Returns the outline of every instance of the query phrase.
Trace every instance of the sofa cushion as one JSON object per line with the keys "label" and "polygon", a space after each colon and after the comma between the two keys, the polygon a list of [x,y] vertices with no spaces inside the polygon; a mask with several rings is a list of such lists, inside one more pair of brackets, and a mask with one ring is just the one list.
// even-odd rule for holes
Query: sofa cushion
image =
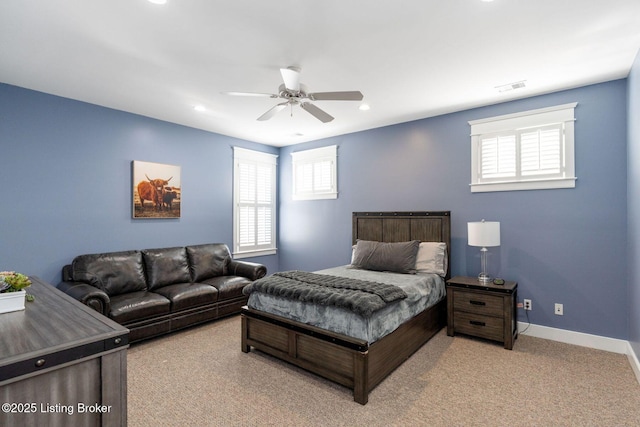
{"label": "sofa cushion", "polygon": [[219,276],[204,281],[202,282],[213,286],[219,291],[218,298],[219,301],[244,296],[242,292],[243,288],[253,282],[244,277],[236,276]]}
{"label": "sofa cushion", "polygon": [[123,251],[109,253],[80,255],[75,258],[72,263],[71,273],[74,281],[85,282],[102,290],[110,296],[145,290],[146,286],[142,256],[139,251]]}
{"label": "sofa cushion", "polygon": [[141,291],[124,294],[118,295],[111,298],[111,309],[109,315],[110,318],[118,323],[122,324],[154,317],[170,313],[170,301],[165,297],[152,292]]}
{"label": "sofa cushion", "polygon": [[177,247],[173,248],[149,249],[142,251],[144,262],[146,268],[147,280],[149,290],[154,290],[161,287],[173,284],[189,282],[191,281],[186,251],[184,247]]}
{"label": "sofa cushion", "polygon": [[214,287],[206,284],[190,283],[183,283],[165,286],[154,291],[171,301],[171,311],[174,312],[185,309],[198,306],[215,303],[218,298],[218,290]]}
{"label": "sofa cushion", "polygon": [[192,279],[196,283],[217,276],[222,276],[228,274],[228,264],[231,260],[231,255],[227,245],[220,243],[208,244],[189,246],[186,248],[189,260]]}

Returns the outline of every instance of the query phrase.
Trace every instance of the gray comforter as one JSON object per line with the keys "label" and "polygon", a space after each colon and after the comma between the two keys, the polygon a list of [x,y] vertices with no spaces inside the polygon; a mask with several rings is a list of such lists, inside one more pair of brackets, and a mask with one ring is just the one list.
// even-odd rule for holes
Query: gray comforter
{"label": "gray comforter", "polygon": [[387,304],[407,297],[406,292],[399,287],[394,285],[342,277],[298,271],[288,271],[274,274],[256,281],[244,288],[244,294],[249,295],[253,292],[259,292],[295,300],[348,309],[363,316],[369,316],[376,311],[384,308]]}

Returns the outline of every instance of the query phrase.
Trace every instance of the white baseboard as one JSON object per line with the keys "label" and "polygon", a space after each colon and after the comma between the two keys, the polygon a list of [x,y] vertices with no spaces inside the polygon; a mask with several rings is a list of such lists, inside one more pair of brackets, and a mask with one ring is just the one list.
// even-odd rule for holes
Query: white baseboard
{"label": "white baseboard", "polygon": [[521,334],[556,341],[592,348],[623,354],[628,354],[630,347],[628,341],[600,336],[583,333],[533,324],[529,324],[524,322],[518,322],[518,329]]}
{"label": "white baseboard", "polygon": [[631,345],[628,342],[628,348],[627,355],[631,366],[639,383],[640,383],[640,362]]}
{"label": "white baseboard", "polygon": [[629,362],[638,382],[640,383],[640,362],[632,347],[628,341],[572,331],[548,327],[522,322],[518,322],[518,329],[522,335],[526,335],[576,345],[627,355]]}

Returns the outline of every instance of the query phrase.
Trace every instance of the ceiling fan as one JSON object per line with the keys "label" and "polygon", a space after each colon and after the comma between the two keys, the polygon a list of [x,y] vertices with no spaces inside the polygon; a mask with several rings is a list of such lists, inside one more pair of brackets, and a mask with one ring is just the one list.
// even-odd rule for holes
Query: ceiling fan
{"label": "ceiling fan", "polygon": [[298,105],[323,123],[327,123],[335,119],[323,110],[307,101],[359,101],[363,99],[363,94],[359,91],[320,92],[310,93],[305,85],[300,82],[300,75],[301,69],[298,67],[291,66],[280,70],[284,83],[279,86],[278,94],[243,92],[221,92],[224,94],[236,96],[247,96],[277,98],[286,100],[276,105],[260,116],[257,120],[262,121],[268,120],[287,107],[293,108],[294,105]]}

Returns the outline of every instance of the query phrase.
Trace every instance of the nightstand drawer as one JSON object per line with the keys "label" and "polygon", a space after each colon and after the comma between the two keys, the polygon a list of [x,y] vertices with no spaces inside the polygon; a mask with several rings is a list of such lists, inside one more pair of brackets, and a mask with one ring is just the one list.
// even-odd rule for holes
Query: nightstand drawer
{"label": "nightstand drawer", "polygon": [[502,317],[504,312],[503,305],[503,297],[474,292],[470,292],[456,289],[453,295],[454,308],[456,312],[461,311],[480,314],[490,316]]}
{"label": "nightstand drawer", "polygon": [[454,326],[455,332],[472,335],[484,338],[502,341],[504,340],[504,319],[501,317],[490,317],[464,312],[460,312],[456,311],[454,314]]}

